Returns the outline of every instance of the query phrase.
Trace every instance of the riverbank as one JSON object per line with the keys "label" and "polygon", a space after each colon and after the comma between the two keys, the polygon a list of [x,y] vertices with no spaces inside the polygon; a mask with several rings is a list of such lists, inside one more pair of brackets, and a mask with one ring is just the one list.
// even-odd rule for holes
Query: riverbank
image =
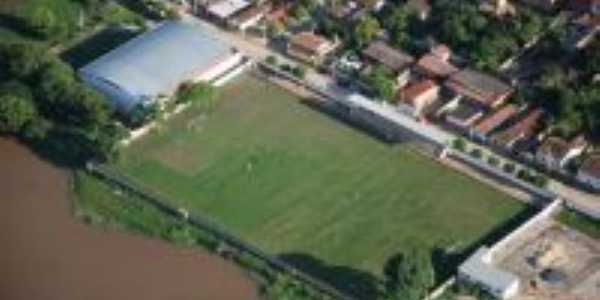
{"label": "riverbank", "polygon": [[56,168],[42,161],[24,147],[13,141],[0,139],[0,164],[3,170],[0,174],[0,189],[4,206],[0,212],[0,273],[0,299],[18,300],[23,299],[65,300],[74,299],[143,299],[147,300],[186,299],[259,300],[255,284],[236,266],[199,249],[176,248],[158,240],[85,226],[72,216],[68,198],[68,172]]}

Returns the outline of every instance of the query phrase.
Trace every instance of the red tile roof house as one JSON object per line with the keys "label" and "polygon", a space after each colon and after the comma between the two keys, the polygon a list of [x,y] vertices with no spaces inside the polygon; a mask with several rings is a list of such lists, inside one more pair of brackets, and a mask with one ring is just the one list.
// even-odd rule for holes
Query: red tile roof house
{"label": "red tile roof house", "polygon": [[473,125],[484,115],[484,111],[482,107],[473,103],[466,101],[458,101],[454,106],[451,111],[446,114],[445,119],[446,123],[455,128],[463,132],[468,132]]}
{"label": "red tile roof house", "polygon": [[395,73],[397,77],[396,80],[399,88],[403,87],[409,82],[411,74],[410,72],[410,68],[414,61],[412,56],[393,48],[381,41],[376,41],[369,44],[369,46],[362,51],[362,57],[369,63],[381,64]]}
{"label": "red tile roof house", "polygon": [[416,118],[421,117],[424,110],[430,105],[437,100],[439,96],[440,87],[434,81],[427,79],[412,84],[401,90],[397,95],[398,104],[398,109]]}
{"label": "red tile roof house", "polygon": [[521,119],[506,130],[499,133],[493,136],[493,140],[497,143],[506,147],[510,149],[514,143],[520,140],[532,138],[540,127],[544,116],[544,112],[540,107],[529,112]]}
{"label": "red tile roof house", "polygon": [[595,154],[585,159],[583,163],[578,172],[576,177],[578,181],[591,187],[597,190],[600,190],[600,154]]}
{"label": "red tile roof house", "polygon": [[288,13],[289,7],[285,5],[279,5],[281,6],[271,7],[271,10],[266,13],[265,17],[266,21],[271,23],[276,22],[280,22],[284,23],[289,18],[289,14]]}
{"label": "red tile roof house", "polygon": [[484,141],[489,137],[491,133],[499,127],[517,114],[519,110],[518,107],[512,104],[509,104],[486,116],[473,128],[471,130],[471,135],[483,141]]}
{"label": "red tile roof house", "polygon": [[460,95],[478,103],[488,108],[494,108],[504,103],[513,92],[514,91],[512,87],[498,79],[489,75],[468,69],[466,69],[452,75],[445,83],[446,87],[458,95]]}
{"label": "red tile roof house", "polygon": [[312,64],[317,64],[321,63],[325,56],[333,51],[337,47],[337,43],[328,40],[310,31],[306,31],[297,34],[292,37],[288,43],[287,52],[289,55],[307,63]]}
{"label": "red tile roof house", "polygon": [[453,74],[459,71],[457,68],[448,61],[451,55],[451,51],[447,46],[443,45],[439,45],[431,49],[430,53],[424,55],[417,63],[415,67],[415,70],[422,75],[436,79],[444,79]]}
{"label": "red tile roof house", "polygon": [[547,168],[553,170],[562,171],[566,164],[573,158],[581,154],[588,144],[582,134],[569,141],[559,137],[548,137],[537,150],[536,155],[536,159]]}

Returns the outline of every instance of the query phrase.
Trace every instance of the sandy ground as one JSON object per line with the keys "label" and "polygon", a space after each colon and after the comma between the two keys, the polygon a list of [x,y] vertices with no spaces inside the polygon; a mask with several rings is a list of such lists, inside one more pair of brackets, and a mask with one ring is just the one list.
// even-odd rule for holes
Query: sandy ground
{"label": "sandy ground", "polygon": [[67,172],[55,168],[41,161],[23,147],[14,142],[0,139],[0,198],[3,203],[0,213],[0,299],[89,300],[109,299],[180,300],[258,300],[256,285],[235,266],[217,257],[196,249],[178,249],[160,241],[87,227],[71,217],[67,197]]}

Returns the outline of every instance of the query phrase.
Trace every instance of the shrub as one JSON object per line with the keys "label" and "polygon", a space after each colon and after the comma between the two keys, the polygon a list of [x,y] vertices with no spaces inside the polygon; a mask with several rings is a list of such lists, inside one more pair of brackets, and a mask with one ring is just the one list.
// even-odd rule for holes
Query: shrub
{"label": "shrub", "polygon": [[511,174],[514,173],[516,168],[514,164],[509,162],[508,162],[504,164],[503,167],[504,172]]}
{"label": "shrub", "polygon": [[490,155],[492,156],[489,156],[487,161],[489,165],[496,167],[498,166],[500,162],[498,158],[494,156]]}
{"label": "shrub", "polygon": [[537,175],[533,177],[533,184],[539,187],[545,187],[548,183],[549,180],[548,177],[543,174],[537,174]]}
{"label": "shrub", "polygon": [[475,148],[471,150],[470,153],[471,156],[478,159],[481,159],[483,155],[481,149],[477,148]]}
{"label": "shrub", "polygon": [[292,69],[292,74],[297,77],[301,79],[302,79],[305,77],[306,73],[306,68],[302,66],[297,66]]}
{"label": "shrub", "polygon": [[466,149],[466,141],[462,138],[457,138],[452,141],[452,146],[453,148],[462,152],[464,152]]}
{"label": "shrub", "polygon": [[206,104],[211,104],[214,100],[216,96],[216,91],[214,87],[207,83],[203,82],[196,83],[186,83],[182,84],[176,95],[176,102],[179,104],[187,103],[202,102]]}
{"label": "shrub", "polygon": [[293,69],[292,68],[289,64],[282,64],[281,66],[280,64],[280,69],[285,72],[289,72]]}
{"label": "shrub", "polygon": [[269,55],[266,59],[266,63],[270,65],[277,65],[277,57],[273,55]]}

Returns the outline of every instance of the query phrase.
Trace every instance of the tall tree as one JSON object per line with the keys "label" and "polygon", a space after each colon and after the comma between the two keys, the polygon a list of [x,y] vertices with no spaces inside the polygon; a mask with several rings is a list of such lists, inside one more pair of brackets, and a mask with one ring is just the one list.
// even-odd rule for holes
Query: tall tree
{"label": "tall tree", "polygon": [[387,270],[387,293],[383,300],[423,300],[434,286],[435,282],[435,275],[429,252],[412,249],[400,256],[398,262],[394,266],[390,266],[393,270]]}
{"label": "tall tree", "polygon": [[18,133],[30,122],[34,119],[36,112],[33,102],[29,99],[15,95],[7,94],[0,95],[0,132],[5,133]]}
{"label": "tall tree", "polygon": [[395,89],[395,83],[392,78],[393,74],[383,66],[376,66],[373,70],[369,75],[368,80],[367,80],[369,84],[374,91],[377,97],[383,100],[387,101],[391,100],[394,95]]}
{"label": "tall tree", "polygon": [[354,37],[356,41],[359,46],[363,46],[367,44],[380,32],[381,28],[380,24],[378,20],[372,17],[368,16],[369,17],[362,18],[356,26],[354,30]]}

